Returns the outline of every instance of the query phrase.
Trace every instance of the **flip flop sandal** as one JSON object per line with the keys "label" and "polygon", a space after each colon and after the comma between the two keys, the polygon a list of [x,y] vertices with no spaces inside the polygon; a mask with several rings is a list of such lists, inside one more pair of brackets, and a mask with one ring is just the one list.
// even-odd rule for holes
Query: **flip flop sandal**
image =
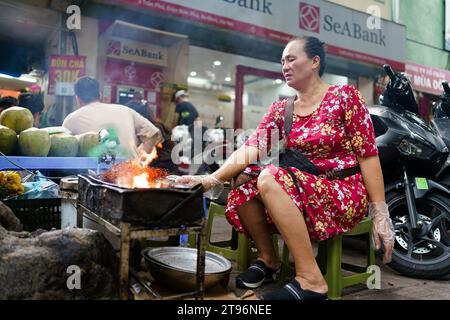
{"label": "flip flop sandal", "polygon": [[248,269],[239,275],[236,279],[236,286],[240,288],[249,289],[254,289],[259,287],[265,283],[269,282],[274,280],[274,275],[278,271],[268,268],[261,260],[257,260],[252,263]]}
{"label": "flip flop sandal", "polygon": [[264,294],[259,298],[262,300],[327,300],[327,294],[324,294],[308,290],[302,289],[299,282],[295,278],[293,280],[280,289]]}

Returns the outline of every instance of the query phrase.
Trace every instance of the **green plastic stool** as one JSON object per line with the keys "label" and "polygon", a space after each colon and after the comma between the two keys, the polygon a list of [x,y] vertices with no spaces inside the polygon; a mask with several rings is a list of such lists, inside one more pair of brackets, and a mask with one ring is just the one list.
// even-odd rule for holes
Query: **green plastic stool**
{"label": "green plastic stool", "polygon": [[[371,237],[372,222],[370,218],[366,217],[353,229],[343,234],[337,235],[330,239],[318,243],[318,253],[316,259],[327,283],[328,287],[328,299],[341,299],[342,289],[360,283],[366,283],[368,278],[373,274],[368,271],[368,267],[375,264],[375,253],[372,246]],[[367,246],[367,266],[363,267],[342,262],[342,240],[344,236],[357,236],[365,234]],[[287,245],[283,244],[282,265],[280,275],[280,280],[285,281],[288,276],[292,274],[293,269],[292,265],[289,261],[289,251]],[[342,275],[342,270],[352,271],[354,274],[347,276]]]}
{"label": "green plastic stool", "polygon": [[[228,259],[236,261],[237,266],[237,270],[242,271],[246,270],[250,264],[252,260],[256,259],[256,251],[253,245],[253,241],[245,236],[241,233],[238,233],[233,227],[231,239],[223,241],[212,242],[211,238],[213,231],[213,222],[216,217],[221,217],[225,218],[225,211],[226,207],[211,201],[208,212],[206,235],[205,250],[208,251],[219,254]],[[188,241],[190,247],[195,247],[195,241],[194,237],[190,235]],[[272,237],[274,244],[278,245],[278,241],[276,235]],[[274,251],[278,254],[278,250]]]}
{"label": "green plastic stool", "polygon": [[213,232],[213,225],[215,217],[220,217],[225,218],[225,211],[226,207],[213,202],[211,202],[209,207],[207,219],[207,225],[205,247],[206,250],[219,254],[228,259],[235,260],[239,271],[242,271],[246,269],[250,263],[251,257],[251,247],[248,239],[242,234],[233,229],[231,239],[223,241],[213,242],[210,240]]}

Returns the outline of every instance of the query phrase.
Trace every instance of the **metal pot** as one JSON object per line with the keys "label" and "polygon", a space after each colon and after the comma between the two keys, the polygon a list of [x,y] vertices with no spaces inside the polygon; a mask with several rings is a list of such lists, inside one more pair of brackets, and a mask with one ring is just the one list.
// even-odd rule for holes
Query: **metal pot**
{"label": "metal pot", "polygon": [[[178,292],[186,292],[196,290],[196,275],[197,249],[181,247],[164,247],[160,248],[146,248],[141,252],[149,269],[154,279],[160,283]],[[219,283],[226,287],[228,284],[229,278],[231,271],[231,265],[230,261],[223,257],[212,252],[206,251],[205,258],[205,291]]]}

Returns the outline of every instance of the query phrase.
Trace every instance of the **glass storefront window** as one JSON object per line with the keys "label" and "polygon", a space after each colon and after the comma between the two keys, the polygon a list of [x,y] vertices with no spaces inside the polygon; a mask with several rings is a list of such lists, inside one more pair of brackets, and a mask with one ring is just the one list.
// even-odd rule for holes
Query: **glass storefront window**
{"label": "glass storefront window", "polygon": [[[295,90],[286,85],[281,73],[281,64],[212,50],[194,46],[190,46],[189,55],[189,71],[188,84],[190,95],[190,100],[198,110],[204,125],[210,128],[214,127],[217,116],[223,116],[223,120],[219,126],[231,129],[234,125],[235,91],[237,66],[243,66],[279,74],[278,79],[249,75],[244,76],[243,106],[242,115],[243,120],[242,125],[243,129],[255,128],[268,108],[273,102],[295,94]],[[323,80],[328,83],[341,85],[354,83],[352,79],[342,76],[324,73]]]}
{"label": "glass storefront window", "polygon": [[[222,52],[198,47],[194,46],[190,46],[189,59],[189,72],[188,83],[191,101],[196,107],[204,124],[209,127],[213,127],[217,116],[222,115],[224,119],[220,125],[223,127],[233,128],[234,113],[236,74],[236,67],[240,65],[253,67],[276,72],[281,72],[281,66],[280,64]],[[251,99],[259,99],[262,105],[257,107],[265,112],[271,103],[254,94]],[[265,82],[260,84],[254,84],[255,90],[260,86],[265,86]],[[252,83],[252,78],[247,80]],[[249,97],[243,97],[248,101]]]}

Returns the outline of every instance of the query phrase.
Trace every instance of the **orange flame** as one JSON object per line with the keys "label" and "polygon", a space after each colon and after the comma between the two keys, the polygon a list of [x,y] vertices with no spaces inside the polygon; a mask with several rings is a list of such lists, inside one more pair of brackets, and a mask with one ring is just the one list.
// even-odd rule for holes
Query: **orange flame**
{"label": "orange flame", "polygon": [[143,167],[148,167],[148,165],[152,163],[159,155],[158,156],[157,148],[162,148],[162,144],[160,143],[155,147],[153,148],[151,153],[147,154],[144,150],[140,150],[139,158],[140,160],[140,165]]}
{"label": "orange flame", "polygon": [[136,188],[146,188],[150,187],[150,184],[148,180],[148,174],[146,173],[144,173],[137,176],[133,177],[133,187]]}
{"label": "orange flame", "polygon": [[139,152],[138,158],[130,160],[129,161],[114,165],[107,171],[101,174],[100,178],[105,181],[119,185],[120,187],[131,188],[158,188],[164,186],[164,179],[169,173],[163,169],[148,167],[158,156],[157,148],[163,148],[161,143],[154,147],[151,153],[147,153],[141,149]]}
{"label": "orange flame", "polygon": [[107,182],[113,183],[125,188],[158,188],[163,186],[162,180],[168,175],[168,172],[162,169],[149,167],[145,168],[140,165],[137,161],[128,161],[112,166],[111,169],[101,174],[100,178]]}

